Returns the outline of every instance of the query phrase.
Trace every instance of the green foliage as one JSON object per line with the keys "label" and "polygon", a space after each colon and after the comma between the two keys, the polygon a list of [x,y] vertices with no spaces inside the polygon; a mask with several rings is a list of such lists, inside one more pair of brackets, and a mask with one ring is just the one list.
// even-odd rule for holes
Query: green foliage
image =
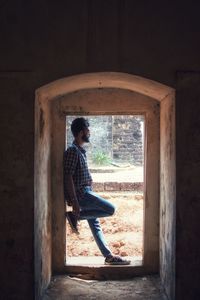
{"label": "green foliage", "polygon": [[92,157],[92,162],[97,165],[101,166],[110,164],[111,163],[111,159],[110,158],[107,154],[100,150],[99,150],[95,152]]}

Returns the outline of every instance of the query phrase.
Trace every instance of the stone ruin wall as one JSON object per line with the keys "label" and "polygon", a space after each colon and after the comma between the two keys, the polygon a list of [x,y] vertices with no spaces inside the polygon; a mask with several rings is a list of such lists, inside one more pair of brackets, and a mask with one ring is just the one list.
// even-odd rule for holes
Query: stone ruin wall
{"label": "stone ruin wall", "polygon": [[[136,165],[143,165],[143,143],[142,124],[144,120],[143,116],[121,115],[117,115],[113,116],[87,116],[88,121],[89,119],[91,135],[90,144],[86,146],[88,155],[88,160],[91,161],[92,159],[92,155],[98,151],[105,153],[109,157],[115,162],[128,163]],[[66,144],[70,145],[73,139],[70,129],[71,122],[76,116],[67,116],[66,125],[66,133],[67,135]]]}
{"label": "stone ruin wall", "polygon": [[114,116],[113,119],[113,160],[120,160],[124,161],[129,162],[136,165],[143,165],[143,143],[142,128],[141,123],[143,118],[139,116]]}

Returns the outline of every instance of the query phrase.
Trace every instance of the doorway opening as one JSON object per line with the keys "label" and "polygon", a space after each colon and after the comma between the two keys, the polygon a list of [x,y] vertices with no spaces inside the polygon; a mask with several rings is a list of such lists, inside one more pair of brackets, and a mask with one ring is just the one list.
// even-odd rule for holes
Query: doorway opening
{"label": "doorway opening", "polygon": [[[175,203],[176,187],[175,166],[175,89],[151,80],[125,73],[107,72],[83,74],[60,79],[37,89],[35,103],[35,156],[34,195],[35,199],[34,212],[35,221],[34,225],[35,237],[35,281],[36,295],[41,296],[48,285],[52,274],[68,273],[81,274],[89,274],[94,279],[119,279],[148,274],[159,273],[163,284],[169,295],[174,295],[175,269],[174,255],[175,251]],[[116,114],[127,115],[145,115],[145,174],[144,229],[144,241],[143,262],[142,266],[112,267],[108,266],[96,267],[77,267],[65,265],[66,243],[66,220],[64,215],[65,209],[63,190],[63,152],[65,148],[66,115],[118,115]]]}
{"label": "doorway opening", "polygon": [[[130,259],[133,265],[142,265],[143,256],[144,192],[144,163],[145,119],[144,115],[89,115],[83,117],[88,119],[90,126],[90,143],[85,145],[89,167],[93,180],[93,191],[116,206],[116,211],[114,215],[108,218],[100,218],[102,229],[112,253]],[[79,229],[80,235],[72,234],[69,224],[66,221],[66,265],[103,265],[104,259],[95,242],[86,220],[79,222]],[[66,149],[73,141],[73,137],[71,133],[70,126],[73,119],[81,115],[66,116]],[[72,208],[66,207],[67,211]]]}

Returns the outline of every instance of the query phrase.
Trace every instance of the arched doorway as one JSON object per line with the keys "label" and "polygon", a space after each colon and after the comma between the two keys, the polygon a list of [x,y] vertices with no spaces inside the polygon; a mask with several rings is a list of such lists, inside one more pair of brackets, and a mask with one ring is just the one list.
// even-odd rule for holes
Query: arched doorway
{"label": "arched doorway", "polygon": [[[167,282],[167,277],[173,271],[174,265],[173,261],[175,221],[175,145],[174,99],[174,89],[140,77],[122,73],[102,72],[101,73],[83,74],[58,80],[41,88],[36,91],[35,114],[35,208],[35,270],[37,294],[48,285],[52,272],[66,272],[64,252],[65,247],[64,206],[62,186],[62,157],[64,146],[65,114],[75,114],[96,114],[121,112],[126,113],[141,112],[147,115],[146,166],[146,175],[144,241],[144,257],[143,264],[140,269],[124,269],[125,275],[144,274],[159,271],[159,263],[162,280]],[[112,277],[112,270],[106,272]],[[160,225],[160,239],[159,236],[159,223]]]}

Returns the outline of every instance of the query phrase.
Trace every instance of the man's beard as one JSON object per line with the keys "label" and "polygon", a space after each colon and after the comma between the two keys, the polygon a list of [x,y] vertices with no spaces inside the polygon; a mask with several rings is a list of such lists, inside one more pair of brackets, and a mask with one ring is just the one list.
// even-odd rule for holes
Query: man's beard
{"label": "man's beard", "polygon": [[87,143],[89,143],[90,142],[89,137],[90,136],[84,135],[83,134],[82,139],[83,141]]}

